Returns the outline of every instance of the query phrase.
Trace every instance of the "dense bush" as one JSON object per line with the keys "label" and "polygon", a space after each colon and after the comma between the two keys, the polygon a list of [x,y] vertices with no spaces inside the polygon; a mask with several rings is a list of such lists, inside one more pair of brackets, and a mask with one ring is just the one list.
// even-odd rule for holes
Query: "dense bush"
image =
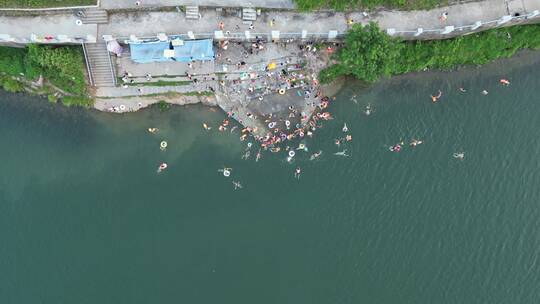
{"label": "dense bush", "polygon": [[322,71],[320,77],[322,82],[328,82],[342,75],[349,75],[368,82],[372,82],[385,75],[393,75],[433,68],[442,69],[447,69],[466,64],[484,64],[499,58],[512,56],[519,49],[535,49],[540,48],[540,25],[527,25],[496,29],[470,35],[444,40],[422,41],[398,41],[381,32],[374,23],[367,26],[354,26],[347,35],[344,47],[335,56],[339,63]]}
{"label": "dense bush", "polygon": [[[55,47],[39,45],[29,45],[28,48],[18,48],[0,47],[0,74],[8,75],[2,80],[2,86],[9,91],[22,91],[23,85],[7,76],[24,76],[26,79],[34,81],[40,74],[51,84],[72,96],[61,99],[63,103],[69,106],[76,105],[88,107],[92,105],[92,101],[87,97],[83,58],[81,48],[69,46]],[[4,82],[9,78],[7,85]]]}
{"label": "dense bush", "polygon": [[26,49],[22,48],[0,47],[0,72],[4,73],[8,75],[17,76],[25,72],[25,65]]}
{"label": "dense bush", "polygon": [[73,47],[55,47],[36,45],[30,45],[28,48],[28,58],[30,65],[38,68],[45,77],[55,85],[70,93],[77,94],[84,94],[86,88],[84,72],[83,57],[79,48]]}
{"label": "dense bush", "polygon": [[7,76],[0,78],[0,82],[2,86],[3,89],[9,92],[15,93],[20,92],[24,90],[24,87],[21,82],[18,81],[8,76]]}

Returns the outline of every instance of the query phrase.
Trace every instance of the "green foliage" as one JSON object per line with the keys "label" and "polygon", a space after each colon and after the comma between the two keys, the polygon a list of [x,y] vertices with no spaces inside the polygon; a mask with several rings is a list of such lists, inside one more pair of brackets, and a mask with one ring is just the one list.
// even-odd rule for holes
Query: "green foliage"
{"label": "green foliage", "polygon": [[66,97],[62,97],[62,104],[69,107],[70,106],[79,106],[87,108],[89,108],[94,105],[94,100],[85,96],[64,96]]}
{"label": "green foliage", "polygon": [[28,58],[30,65],[38,67],[47,79],[53,84],[70,93],[81,95],[85,93],[86,88],[83,61],[83,57],[79,48],[71,47],[54,47],[38,45],[33,44],[28,47]]}
{"label": "green foliage", "polygon": [[373,8],[377,7],[396,8],[408,10],[417,9],[427,9],[448,4],[448,0],[295,0],[298,9],[306,11],[318,9],[328,9],[328,8],[341,11],[346,10],[351,10],[361,8]]}
{"label": "green foliage", "polygon": [[351,75],[368,82],[372,82],[377,80],[382,76],[386,76],[391,74],[393,65],[398,54],[398,45],[396,41],[380,30],[376,23],[371,23],[365,26],[356,23],[348,33],[345,40],[345,47],[338,52],[337,57],[340,62],[339,67],[334,67],[322,73],[322,79],[326,81],[330,80],[339,74],[344,75]]}
{"label": "green foliage", "polygon": [[25,72],[25,62],[24,62],[26,54],[26,49],[22,48],[0,47],[0,72],[4,73],[8,75],[17,76]]}
{"label": "green foliage", "polygon": [[56,7],[71,6],[92,5],[96,5],[96,0],[0,0],[0,8],[23,8],[30,7],[28,8]]}
{"label": "green foliage", "polygon": [[47,95],[47,97],[48,101],[52,103],[56,103],[58,100],[58,99],[54,94],[51,94]]}
{"label": "green foliage", "polygon": [[0,78],[0,82],[4,90],[14,93],[20,92],[24,90],[24,87],[22,83],[8,76],[7,76]]}
{"label": "green foliage", "polygon": [[170,108],[170,104],[163,100],[160,100],[157,104],[157,105],[160,110],[161,111],[165,111],[169,109]]}
{"label": "green foliage", "polygon": [[[360,29],[355,27],[347,34],[345,46],[337,55],[339,63],[322,71],[320,77],[323,82],[328,82],[342,75],[351,75],[361,80],[371,82],[379,76],[399,74],[427,69],[450,69],[460,65],[471,64],[478,65],[487,63],[499,58],[510,57],[517,51],[521,49],[540,49],[540,25],[526,25],[495,29],[483,32],[451,39],[427,41],[405,41],[388,43],[389,37],[382,32],[378,35],[368,34],[365,28]],[[381,53],[386,55],[385,62],[381,62]],[[363,47],[358,44],[370,43]]]}

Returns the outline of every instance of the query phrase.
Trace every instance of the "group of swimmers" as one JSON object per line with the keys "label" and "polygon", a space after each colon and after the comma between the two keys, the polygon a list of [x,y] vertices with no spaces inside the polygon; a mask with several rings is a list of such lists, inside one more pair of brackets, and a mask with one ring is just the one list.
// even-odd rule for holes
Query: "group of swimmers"
{"label": "group of swimmers", "polygon": [[[438,94],[436,95],[430,95],[432,102],[435,103],[442,97],[442,91],[440,90],[438,90]],[[499,81],[500,84],[504,86],[508,86],[510,85],[510,81],[508,79],[502,78]],[[490,93],[485,89],[480,92],[483,95],[487,95]],[[465,93],[468,91],[462,87],[460,87],[459,90],[460,92]]]}

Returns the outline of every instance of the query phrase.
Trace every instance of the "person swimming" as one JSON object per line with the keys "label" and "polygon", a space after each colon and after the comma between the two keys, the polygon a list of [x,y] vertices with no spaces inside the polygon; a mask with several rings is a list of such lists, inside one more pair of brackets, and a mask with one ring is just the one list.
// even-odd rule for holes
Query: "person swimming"
{"label": "person swimming", "polygon": [[255,161],[258,162],[261,156],[261,149],[259,149],[256,155],[256,157]]}
{"label": "person swimming", "polygon": [[334,153],[334,155],[339,156],[349,157],[350,155],[347,154],[347,149],[344,150],[339,152]]}
{"label": "person swimming", "polygon": [[348,128],[345,122],[344,125],[342,129],[343,132],[348,132]]}
{"label": "person swimming", "polygon": [[453,157],[457,159],[464,159],[464,152],[457,152],[453,154]]}
{"label": "person swimming", "polygon": [[317,159],[322,154],[322,150],[317,151],[319,152],[313,153],[310,157],[310,161]]}
{"label": "person swimming", "polygon": [[232,168],[230,168],[224,167],[223,169],[219,169],[218,172],[222,172],[223,176],[228,177],[231,175]]}
{"label": "person swimming", "polygon": [[208,131],[209,130],[211,130],[211,126],[210,128],[206,123],[203,123],[203,128]]}
{"label": "person swimming", "polygon": [[463,92],[467,92],[467,90],[462,87],[461,88],[460,86],[459,91],[465,93]]}
{"label": "person swimming", "polygon": [[241,159],[247,160],[248,159],[250,155],[250,151],[248,150],[246,150],[245,154],[242,155]]}
{"label": "person swimming", "polygon": [[488,91],[487,90],[483,90],[482,92],[481,90],[481,94],[486,95],[488,95]]}
{"label": "person swimming", "polygon": [[298,166],[295,170],[294,177],[298,179],[300,178],[301,170],[300,166],[299,168]]}
{"label": "person swimming", "polygon": [[390,147],[389,150],[393,152],[400,152],[401,148],[401,144],[397,143],[399,144],[395,144],[395,145]]}
{"label": "person swimming", "polygon": [[159,129],[154,127],[150,128],[148,128],[148,132],[153,133],[157,133],[155,132],[159,131]]}
{"label": "person swimming", "polygon": [[370,104],[368,104],[365,109],[365,110],[364,114],[369,116],[371,114],[372,110]]}
{"label": "person swimming", "polygon": [[234,190],[241,189],[243,188],[242,184],[238,181],[232,181],[232,183],[234,186]]}
{"label": "person swimming", "polygon": [[506,79],[500,79],[500,83],[505,86],[506,86],[510,85],[510,81],[509,81]]}
{"label": "person swimming", "polygon": [[298,147],[297,146],[296,150],[303,150],[307,152],[308,150],[307,146],[305,144],[301,143],[300,143]]}
{"label": "person swimming", "polygon": [[418,145],[422,144],[423,142],[423,141],[415,139],[413,139],[410,144],[410,146],[415,147]]}
{"label": "person swimming", "polygon": [[439,89],[438,94],[437,96],[430,95],[431,98],[433,103],[436,103],[438,100],[442,95],[441,89],[440,91]]}
{"label": "person swimming", "polygon": [[163,171],[168,168],[168,167],[167,163],[162,163],[158,166],[157,173],[161,173]]}
{"label": "person swimming", "polygon": [[338,146],[340,146],[341,142],[341,140],[339,139],[335,139],[335,144]]}

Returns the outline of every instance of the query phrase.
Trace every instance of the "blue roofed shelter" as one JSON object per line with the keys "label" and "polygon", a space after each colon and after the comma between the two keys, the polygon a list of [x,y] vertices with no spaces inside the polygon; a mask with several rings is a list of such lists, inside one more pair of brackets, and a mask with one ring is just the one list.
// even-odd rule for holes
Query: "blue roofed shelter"
{"label": "blue roofed shelter", "polygon": [[[185,62],[198,61],[209,61],[214,60],[214,54],[213,50],[212,39],[206,39],[202,40],[184,40],[182,45],[173,45],[171,41],[142,42],[130,43],[131,59],[138,63],[145,63],[171,61]],[[165,57],[165,50],[174,50],[174,57]]]}

